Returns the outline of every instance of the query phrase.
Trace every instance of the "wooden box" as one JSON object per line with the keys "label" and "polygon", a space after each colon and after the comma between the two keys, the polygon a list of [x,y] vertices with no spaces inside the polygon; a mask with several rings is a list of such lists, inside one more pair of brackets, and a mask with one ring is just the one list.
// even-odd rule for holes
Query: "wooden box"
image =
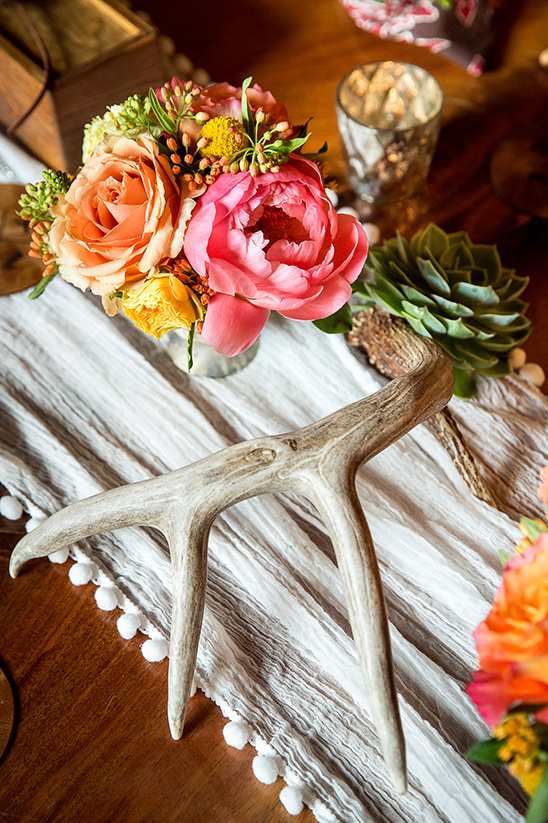
{"label": "wooden box", "polygon": [[[122,102],[132,93],[147,93],[149,86],[160,86],[165,80],[158,34],[156,30],[115,0],[37,0],[24,3],[24,9],[47,49],[51,65],[51,80],[41,102],[17,129],[14,136],[26,147],[49,166],[74,173],[81,162],[81,148],[84,125],[96,115],[104,113],[106,106]],[[7,128],[30,106],[40,90],[44,76],[39,50],[13,2],[0,4],[0,123]]]}

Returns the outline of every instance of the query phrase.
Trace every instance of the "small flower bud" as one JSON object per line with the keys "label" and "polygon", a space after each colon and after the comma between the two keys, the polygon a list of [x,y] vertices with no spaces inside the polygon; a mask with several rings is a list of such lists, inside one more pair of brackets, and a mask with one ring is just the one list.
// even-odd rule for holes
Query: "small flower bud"
{"label": "small flower bud", "polygon": [[281,133],[290,129],[290,125],[287,121],[283,121],[275,125],[274,129],[280,133]]}
{"label": "small flower bud", "polygon": [[174,153],[170,155],[170,159],[173,164],[179,164],[181,163],[181,159],[179,155],[176,153]]}
{"label": "small flower bud", "polygon": [[249,172],[252,177],[254,177],[258,176],[259,172],[257,165],[253,164],[252,163],[249,169]]}
{"label": "small flower bud", "polygon": [[210,163],[209,158],[202,158],[199,163],[199,167],[202,171],[208,168],[208,167]]}
{"label": "small flower bud", "polygon": [[174,152],[178,150],[178,146],[176,141],[173,137],[169,136],[166,142],[169,150]]}
{"label": "small flower bud", "polygon": [[265,118],[265,113],[263,109],[262,108],[258,108],[255,114],[255,119],[258,124],[264,122]]}
{"label": "small flower bud", "polygon": [[199,112],[196,116],[195,120],[199,123],[203,123],[207,122],[210,118],[209,114],[205,112]]}
{"label": "small flower bud", "polygon": [[235,162],[231,163],[230,168],[230,172],[234,174],[238,172],[239,170],[239,164],[236,160]]}
{"label": "small flower bud", "polygon": [[199,186],[201,186],[203,183],[203,176],[198,173],[197,172],[194,176],[194,182]]}
{"label": "small flower bud", "polygon": [[172,171],[175,176],[179,175],[181,173],[181,169],[179,165],[175,165],[172,167]]}
{"label": "small flower bud", "polygon": [[244,158],[242,158],[239,163],[239,167],[240,171],[247,171],[249,168],[249,162]]}
{"label": "small flower bud", "polygon": [[191,163],[192,165],[193,159],[194,159],[192,154],[186,154],[184,158],[184,162],[190,165]]}
{"label": "small flower bud", "polygon": [[207,137],[202,137],[198,140],[197,145],[198,149],[203,149],[207,146],[210,141]]}
{"label": "small flower bud", "polygon": [[183,146],[188,147],[191,143],[191,137],[189,133],[187,132],[183,132],[182,136],[182,140]]}

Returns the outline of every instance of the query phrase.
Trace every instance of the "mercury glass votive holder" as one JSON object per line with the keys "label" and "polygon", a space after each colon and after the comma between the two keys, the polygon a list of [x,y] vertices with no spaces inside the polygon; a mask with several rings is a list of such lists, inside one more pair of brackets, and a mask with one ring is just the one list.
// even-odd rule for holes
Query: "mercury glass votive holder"
{"label": "mercury glass votive holder", "polygon": [[439,135],[444,94],[436,78],[420,67],[410,64],[390,61],[363,64],[356,67],[343,78],[338,86],[336,107],[339,131],[350,184],[360,198],[370,204],[385,205],[410,198],[420,189],[426,179]]}

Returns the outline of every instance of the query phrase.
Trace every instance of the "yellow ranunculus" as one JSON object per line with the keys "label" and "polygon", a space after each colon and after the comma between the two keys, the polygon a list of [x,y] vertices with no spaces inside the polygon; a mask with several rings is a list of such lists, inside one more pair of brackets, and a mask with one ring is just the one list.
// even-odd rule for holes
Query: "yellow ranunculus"
{"label": "yellow ranunculus", "polygon": [[124,312],[137,327],[146,333],[153,335],[158,339],[166,332],[180,327],[189,328],[195,322],[203,319],[205,311],[197,296],[174,275],[165,272],[149,275],[138,288],[125,291],[121,301]]}

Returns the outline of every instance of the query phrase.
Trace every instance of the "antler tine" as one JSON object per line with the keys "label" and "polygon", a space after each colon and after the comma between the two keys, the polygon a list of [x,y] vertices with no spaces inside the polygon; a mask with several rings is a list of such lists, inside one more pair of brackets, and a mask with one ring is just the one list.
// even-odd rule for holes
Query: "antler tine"
{"label": "antler tine", "polygon": [[334,547],[343,584],[353,636],[371,713],[380,741],[387,768],[396,789],[399,793],[406,793],[407,783],[405,745],[393,675],[391,648],[381,580],[371,536],[352,481],[345,489],[339,485],[332,488],[326,482],[315,487],[314,501],[328,528]]}
{"label": "antler tine", "polygon": [[117,488],[77,502],[53,514],[39,526],[20,540],[14,549],[10,561],[10,574],[14,579],[21,568],[28,560],[47,556],[67,545],[95,534],[137,524],[156,526],[160,527],[166,497],[161,494],[152,481],[142,481],[137,483]]}
{"label": "antler tine", "polygon": [[167,536],[172,560],[173,592],[169,661],[168,690],[168,720],[172,737],[177,740],[182,737],[186,712],[190,697],[201,630],[205,600],[207,573],[207,549],[210,525],[194,518],[188,530],[171,529]]}

